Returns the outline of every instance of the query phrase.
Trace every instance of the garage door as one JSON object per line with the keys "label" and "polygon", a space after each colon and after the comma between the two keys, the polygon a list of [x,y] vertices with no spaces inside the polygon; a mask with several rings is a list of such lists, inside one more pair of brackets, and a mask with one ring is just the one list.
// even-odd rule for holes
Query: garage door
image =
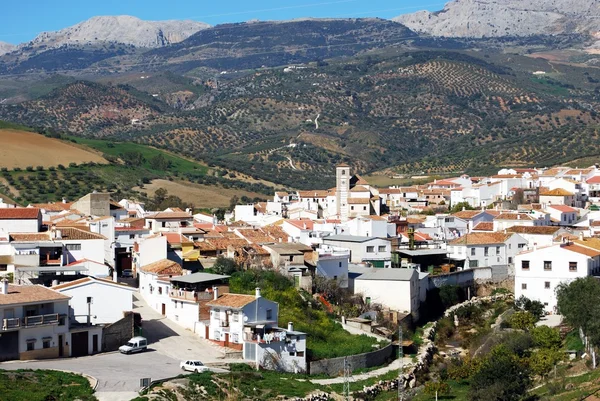
{"label": "garage door", "polygon": [[88,332],[87,331],[83,332],[71,333],[71,356],[74,357],[85,356],[89,354],[88,349]]}
{"label": "garage door", "polygon": [[18,331],[2,333],[0,337],[0,361],[3,361],[19,359],[19,352]]}

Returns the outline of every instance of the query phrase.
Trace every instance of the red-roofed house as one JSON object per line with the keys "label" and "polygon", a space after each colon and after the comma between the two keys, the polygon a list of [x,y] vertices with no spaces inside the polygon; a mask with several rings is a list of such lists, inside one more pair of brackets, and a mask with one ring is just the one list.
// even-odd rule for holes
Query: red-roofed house
{"label": "red-roofed house", "polygon": [[576,223],[578,219],[578,209],[565,205],[549,205],[546,210],[550,215],[553,224],[560,225],[571,225]]}
{"label": "red-roofed house", "polygon": [[42,224],[42,215],[39,208],[0,208],[0,232],[11,233],[11,232],[26,233],[35,233],[40,231]]}
{"label": "red-roofed house", "polygon": [[587,190],[588,194],[589,197],[592,202],[600,202],[600,175],[595,175],[588,179],[587,180],[584,186],[587,186]]}

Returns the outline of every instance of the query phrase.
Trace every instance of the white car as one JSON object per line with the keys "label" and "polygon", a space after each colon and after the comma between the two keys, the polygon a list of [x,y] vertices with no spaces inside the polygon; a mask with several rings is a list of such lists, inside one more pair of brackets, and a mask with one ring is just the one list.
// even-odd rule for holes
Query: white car
{"label": "white car", "polygon": [[189,360],[180,363],[180,368],[185,371],[189,371],[197,373],[203,372],[207,370],[207,367],[203,365],[204,364],[200,361],[196,360]]}

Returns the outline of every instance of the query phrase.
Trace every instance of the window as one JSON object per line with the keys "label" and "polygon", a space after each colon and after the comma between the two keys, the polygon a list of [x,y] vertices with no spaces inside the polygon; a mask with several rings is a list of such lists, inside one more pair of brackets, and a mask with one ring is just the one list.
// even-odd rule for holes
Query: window
{"label": "window", "polygon": [[135,239],[135,234],[130,234],[129,237],[129,239]]}
{"label": "window", "polygon": [[162,288],[160,285],[158,288],[158,293],[159,295],[162,294]]}
{"label": "window", "polygon": [[237,333],[232,333],[232,342],[237,343],[239,343],[239,334]]}
{"label": "window", "polygon": [[527,284],[526,283],[522,283],[521,285],[521,289],[524,290],[528,289],[527,288]]}
{"label": "window", "polygon": [[544,271],[551,271],[552,269],[552,262],[550,261],[544,261]]}
{"label": "window", "polygon": [[496,255],[499,255],[500,253],[500,246],[496,246]]}
{"label": "window", "polygon": [[162,222],[161,225],[163,228],[166,227],[166,222]]}
{"label": "window", "polygon": [[299,357],[304,357],[304,351],[297,351],[296,356]]}
{"label": "window", "polygon": [[239,320],[239,314],[236,312],[235,311],[232,315],[232,321],[234,322],[238,322]]}
{"label": "window", "polygon": [[339,262],[339,268],[343,267],[342,266],[342,262]]}
{"label": "window", "polygon": [[369,253],[374,253],[374,246],[367,246],[366,248],[366,252]]}
{"label": "window", "polygon": [[43,342],[43,348],[45,349],[50,348],[50,339],[44,339]]}
{"label": "window", "polygon": [[577,262],[569,262],[569,271],[572,272],[576,272],[577,270]]}
{"label": "window", "polygon": [[487,256],[485,257],[489,256],[489,247],[484,247],[484,256]]}
{"label": "window", "polygon": [[363,206],[363,211],[366,211],[367,210],[366,206]]}
{"label": "window", "polygon": [[543,288],[547,289],[550,289],[550,282],[546,281],[545,283],[545,287]]}
{"label": "window", "polygon": [[81,250],[81,244],[66,244],[65,246],[67,250],[72,251],[76,251]]}
{"label": "window", "polygon": [[470,260],[469,263],[469,267],[474,268],[478,267],[478,260]]}
{"label": "window", "polygon": [[378,252],[384,252],[386,251],[386,247],[384,244],[383,246],[379,246],[378,248]]}
{"label": "window", "polygon": [[521,264],[522,270],[529,270],[530,266],[530,261],[526,260],[523,260]]}
{"label": "window", "polygon": [[354,206],[351,206],[351,210],[354,210]]}
{"label": "window", "polygon": [[346,175],[346,170],[342,170],[341,173],[341,175]]}
{"label": "window", "polygon": [[36,343],[32,342],[27,342],[27,351],[33,351],[34,349],[34,344]]}
{"label": "window", "polygon": [[471,248],[471,256],[475,256],[476,251],[475,248]]}
{"label": "window", "polygon": [[518,249],[523,249],[525,246],[525,244],[523,243],[519,244],[518,245]]}
{"label": "window", "polygon": [[511,257],[508,258],[508,263],[511,264],[513,263],[513,258]]}
{"label": "window", "polygon": [[8,265],[6,264],[0,264],[0,271],[7,271]]}
{"label": "window", "polygon": [[371,297],[366,297],[365,299],[365,303],[368,305],[370,305],[371,301]]}
{"label": "window", "polygon": [[272,309],[267,309],[266,312],[266,318],[267,320],[271,320],[272,318]]}

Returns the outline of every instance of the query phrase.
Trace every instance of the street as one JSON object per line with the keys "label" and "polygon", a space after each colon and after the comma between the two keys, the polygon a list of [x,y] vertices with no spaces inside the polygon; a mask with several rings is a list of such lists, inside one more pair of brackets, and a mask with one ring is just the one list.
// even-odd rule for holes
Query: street
{"label": "street", "polygon": [[14,370],[19,369],[56,369],[83,373],[95,377],[98,381],[97,391],[96,395],[100,401],[113,401],[130,400],[136,397],[140,388],[140,379],[147,378],[154,380],[172,377],[183,373],[179,367],[180,361],[188,359],[198,359],[205,363],[216,362],[222,362],[224,355],[218,347],[182,328],[162,316],[151,308],[135,294],[134,299],[134,310],[142,314],[143,324],[143,334],[149,341],[149,347],[148,351],[136,354],[126,355],[115,352],[76,358],[57,359],[44,361],[13,361],[0,363],[0,369]]}

